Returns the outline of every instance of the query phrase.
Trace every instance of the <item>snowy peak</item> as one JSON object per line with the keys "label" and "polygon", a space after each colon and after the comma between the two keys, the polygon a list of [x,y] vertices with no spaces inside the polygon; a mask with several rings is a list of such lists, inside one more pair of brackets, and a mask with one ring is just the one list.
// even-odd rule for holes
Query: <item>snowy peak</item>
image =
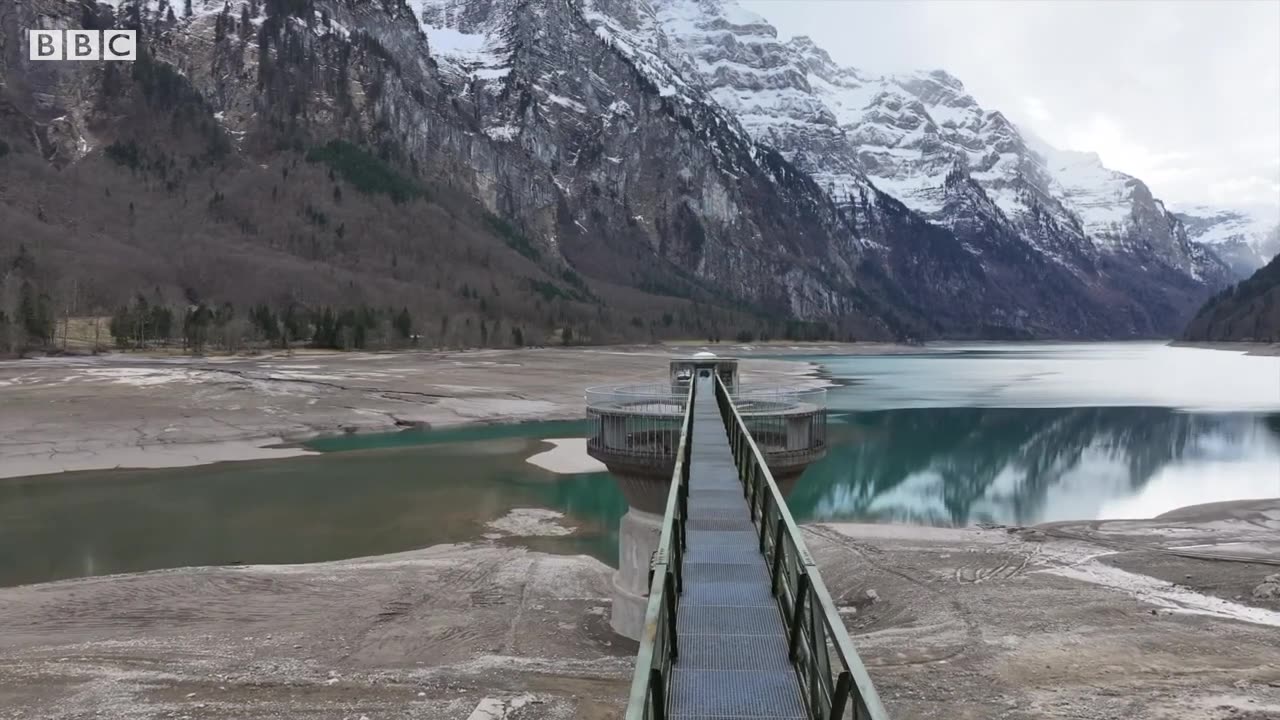
{"label": "snowy peak", "polygon": [[[870,188],[842,131],[838,114],[821,97],[832,85],[818,89],[810,83],[810,73],[797,48],[810,47],[816,51],[808,60],[814,64],[835,67],[829,56],[816,50],[811,41],[779,41],[776,30],[758,15],[744,10],[734,3],[717,0],[653,0],[652,5],[662,41],[689,82],[706,89],[711,99],[729,112],[753,139],[774,148],[811,176],[835,199],[864,195]],[[856,78],[844,77],[842,82],[856,83]]]}
{"label": "snowy peak", "polygon": [[1243,209],[1225,209],[1202,206],[1179,206],[1172,209],[1186,224],[1188,233],[1197,241],[1213,245],[1234,241],[1254,242],[1263,240],[1280,226],[1280,206]]}
{"label": "snowy peak", "polygon": [[1062,198],[1080,219],[1086,233],[1099,238],[1116,236],[1123,233],[1125,225],[1132,212],[1132,203],[1137,182],[1134,178],[1106,168],[1097,154],[1090,152],[1060,151],[1051,148],[1044,156],[1044,163],[1052,179],[1054,194]]}
{"label": "snowy peak", "polygon": [[927,106],[932,107],[976,108],[977,104],[965,91],[961,82],[941,69],[927,72],[919,72],[908,75],[893,76],[892,80]]}
{"label": "snowy peak", "polygon": [[[605,305],[604,287],[625,289],[638,306],[647,294],[707,305],[696,314],[718,325],[748,318],[811,321],[824,337],[1148,337],[1170,333],[1208,291],[1182,229],[1140,183],[1062,154],[1036,152],[1002,113],[981,106],[956,78],[940,70],[879,76],[841,65],[809,38],[781,39],[767,20],[723,0],[312,0],[263,4],[273,19],[251,43],[252,22],[240,22],[230,38],[221,14],[203,23],[177,21],[144,38],[205,99],[211,115],[252,140],[234,150],[245,165],[274,162],[280,148],[333,138],[378,151],[381,161],[441,189],[440,198],[474,197],[476,225],[543,301],[533,303],[541,319],[590,323]],[[1077,206],[1100,191],[1085,169],[1119,185],[1111,202],[1129,205],[1113,245],[1087,236]],[[50,68],[58,77],[18,64],[23,107],[43,107],[34,95],[87,88],[77,68]],[[59,107],[111,107],[99,97],[67,95]],[[120,0],[118,7],[150,12],[173,0]],[[144,103],[130,103],[149,127],[164,128]],[[418,242],[414,230],[403,227],[392,239]],[[29,4],[17,3],[19,18],[34,23]],[[110,119],[122,138],[134,131]],[[207,10],[223,0],[192,0]]]}
{"label": "snowy peak", "polygon": [[1189,237],[1194,241],[1208,246],[1231,267],[1233,275],[1239,279],[1246,278],[1280,253],[1280,206],[1229,210],[1199,206],[1175,207],[1175,214],[1183,224]]}

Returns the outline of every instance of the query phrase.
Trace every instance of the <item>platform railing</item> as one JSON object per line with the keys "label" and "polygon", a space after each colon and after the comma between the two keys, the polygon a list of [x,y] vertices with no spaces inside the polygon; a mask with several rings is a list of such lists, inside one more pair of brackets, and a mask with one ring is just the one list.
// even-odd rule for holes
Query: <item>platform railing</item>
{"label": "platform railing", "polygon": [[[596,456],[605,455],[650,465],[670,463],[675,456],[689,395],[687,391],[675,392],[669,384],[595,386],[585,391],[588,424],[587,439],[588,451]],[[826,451],[826,389],[801,389],[779,386],[741,389],[731,394],[752,435],[771,461],[784,462],[790,458],[815,458]]]}
{"label": "platform railing", "polygon": [[759,534],[759,548],[769,568],[772,585],[789,634],[789,649],[810,715],[815,720],[887,720],[887,716],[868,674],[849,637],[796,524],[751,432],[722,381],[716,379],[715,398],[726,428],[738,473]]}
{"label": "platform railing", "polygon": [[649,595],[625,720],[665,720],[670,713],[672,665],[678,658],[677,614],[683,583],[682,569],[684,552],[687,545],[685,521],[687,516],[689,464],[694,386],[683,400],[683,412],[677,456],[657,548],[651,561],[649,583]]}

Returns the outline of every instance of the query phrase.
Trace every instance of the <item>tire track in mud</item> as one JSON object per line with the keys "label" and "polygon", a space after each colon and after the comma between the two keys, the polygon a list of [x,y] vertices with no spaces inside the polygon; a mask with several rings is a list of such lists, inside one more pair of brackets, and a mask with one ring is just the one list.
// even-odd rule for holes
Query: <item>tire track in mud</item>
{"label": "tire track in mud", "polygon": [[397,580],[396,597],[382,602],[378,610],[367,617],[362,628],[350,635],[347,649],[338,657],[342,664],[358,663],[367,656],[379,656],[388,651],[401,655],[405,662],[416,663],[416,658],[444,660],[449,649],[465,650],[484,634],[470,623],[434,623],[430,620],[448,619],[454,615],[473,615],[477,609],[505,605],[508,598],[499,590],[494,590],[489,580],[500,564],[496,561],[482,560],[461,567],[459,572],[449,572],[411,581]]}
{"label": "tire track in mud", "polygon": [[[951,661],[967,654],[983,655],[984,639],[974,613],[958,595],[942,586],[950,581],[973,584],[994,580],[1007,580],[1023,574],[1039,550],[1038,546],[1030,554],[1018,553],[1019,560],[1013,561],[1008,552],[996,567],[971,569],[967,566],[954,569],[948,578],[930,569],[903,562],[901,553],[895,553],[893,563],[881,558],[886,553],[882,549],[821,526],[805,526],[806,531],[841,549],[854,552],[876,570],[904,581],[928,596],[932,604],[955,618],[929,621],[919,617],[929,613],[929,604],[905,598],[892,613],[880,608],[879,601],[871,603],[854,603],[856,613],[850,631],[862,630],[860,643],[872,642],[879,647],[884,640],[885,651],[867,662],[868,666],[906,666]],[[945,644],[926,647],[929,640],[945,642],[946,637],[955,634],[963,636],[957,647]],[[821,571],[839,579],[846,575],[839,565],[832,564]],[[855,619],[864,615],[864,608],[876,615],[864,626]],[[862,577],[854,585],[866,585],[869,581]],[[912,650],[889,650],[908,645]],[[894,599],[888,598],[887,604],[894,605]],[[851,625],[846,617],[846,627]]]}
{"label": "tire track in mud", "polygon": [[1031,544],[1031,552],[1012,552],[1004,550],[988,549],[981,554],[985,557],[998,554],[1000,558],[994,568],[985,563],[963,565],[955,569],[953,576],[956,582],[976,584],[993,580],[1000,581],[1013,579],[1025,573],[1029,564],[1042,553],[1040,544]]}

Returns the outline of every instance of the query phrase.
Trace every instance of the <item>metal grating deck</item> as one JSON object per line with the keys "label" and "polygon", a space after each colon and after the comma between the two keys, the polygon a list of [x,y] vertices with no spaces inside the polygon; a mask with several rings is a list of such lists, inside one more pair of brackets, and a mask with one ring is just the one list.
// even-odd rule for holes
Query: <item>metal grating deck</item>
{"label": "metal grating deck", "polygon": [[714,378],[698,378],[693,411],[688,502],[687,549],[683,569],[683,588],[676,620],[681,654],[673,669],[671,707],[674,720],[729,720],[739,718],[804,718],[806,713],[794,669],[787,656],[787,637],[777,603],[771,592],[768,570],[758,548],[758,537],[738,477],[719,410],[715,402]]}

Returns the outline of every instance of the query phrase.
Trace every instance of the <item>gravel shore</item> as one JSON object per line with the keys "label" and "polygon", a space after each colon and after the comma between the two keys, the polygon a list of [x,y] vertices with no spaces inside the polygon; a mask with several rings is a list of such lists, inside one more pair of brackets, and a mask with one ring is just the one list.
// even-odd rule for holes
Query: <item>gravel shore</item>
{"label": "gravel shore", "polygon": [[1266,356],[1271,357],[1280,356],[1280,343],[1255,343],[1233,342],[1202,342],[1174,341],[1169,344],[1176,347],[1188,347],[1236,352],[1254,356]]}

